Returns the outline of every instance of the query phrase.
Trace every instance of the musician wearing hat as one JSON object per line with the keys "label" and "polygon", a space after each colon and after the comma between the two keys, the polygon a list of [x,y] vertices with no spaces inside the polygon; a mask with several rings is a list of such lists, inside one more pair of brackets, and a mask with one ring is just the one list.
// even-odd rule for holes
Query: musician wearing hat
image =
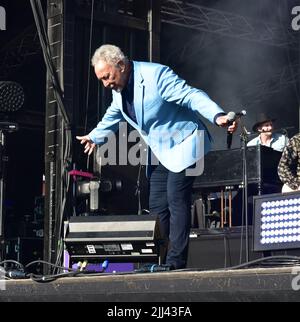
{"label": "musician wearing hat", "polygon": [[274,125],[275,119],[263,113],[258,116],[257,121],[253,127],[253,132],[260,134],[246,145],[251,146],[263,145],[271,148],[277,151],[282,152],[287,144],[288,140],[287,136],[281,133],[274,132]]}

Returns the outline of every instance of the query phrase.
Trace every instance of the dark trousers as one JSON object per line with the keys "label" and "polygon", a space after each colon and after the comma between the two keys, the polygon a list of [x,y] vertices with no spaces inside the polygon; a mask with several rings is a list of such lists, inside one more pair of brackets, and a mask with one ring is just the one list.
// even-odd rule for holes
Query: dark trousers
{"label": "dark trousers", "polygon": [[163,165],[160,164],[153,169],[150,178],[150,194],[149,201],[150,213],[159,216],[162,233],[163,237],[169,240],[169,243],[166,260],[166,264],[172,265],[177,269],[186,267],[189,240],[189,236],[191,224],[191,202],[192,188],[194,177],[186,176],[186,172],[175,173],[166,169]]}

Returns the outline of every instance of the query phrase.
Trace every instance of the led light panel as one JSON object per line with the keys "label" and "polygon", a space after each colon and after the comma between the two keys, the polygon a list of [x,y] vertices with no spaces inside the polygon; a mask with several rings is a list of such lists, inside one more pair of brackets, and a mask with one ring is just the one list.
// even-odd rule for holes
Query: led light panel
{"label": "led light panel", "polygon": [[300,248],[300,195],[299,191],[294,193],[284,194],[277,194],[254,197],[254,251],[289,249]]}

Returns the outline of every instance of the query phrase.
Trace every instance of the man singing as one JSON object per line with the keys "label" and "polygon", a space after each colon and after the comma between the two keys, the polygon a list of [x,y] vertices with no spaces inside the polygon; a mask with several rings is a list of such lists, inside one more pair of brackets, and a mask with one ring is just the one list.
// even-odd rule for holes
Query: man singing
{"label": "man singing", "polygon": [[[228,118],[222,109],[209,98],[207,94],[200,90],[189,86],[168,67],[159,64],[133,61],[129,61],[118,47],[111,45],[102,45],[95,53],[92,59],[92,64],[96,75],[105,87],[113,90],[113,99],[104,116],[95,129],[87,135],[77,137],[85,147],[84,152],[91,154],[97,144],[103,144],[108,131],[117,131],[119,122],[125,119],[129,123],[138,131],[160,163],[152,167],[149,172],[150,187],[149,206],[151,214],[159,216],[163,236],[169,240],[169,246],[166,259],[166,265],[173,269],[180,269],[186,266],[191,216],[191,202],[192,186],[194,177],[187,175],[186,171],[198,161],[202,154],[183,153],[179,151],[191,151],[185,147],[193,145],[191,150],[196,151],[199,133],[203,133],[200,143],[204,146],[204,154],[210,150],[210,136],[205,126],[198,116],[202,115],[217,126],[228,127],[228,132],[234,132],[237,127],[236,121],[232,125],[228,125]],[[167,145],[163,141],[168,141]]]}

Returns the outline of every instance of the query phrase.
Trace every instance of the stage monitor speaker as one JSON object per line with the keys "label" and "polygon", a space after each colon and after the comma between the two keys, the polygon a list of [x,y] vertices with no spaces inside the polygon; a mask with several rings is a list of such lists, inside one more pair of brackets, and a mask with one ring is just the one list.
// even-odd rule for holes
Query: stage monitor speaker
{"label": "stage monitor speaker", "polygon": [[[190,235],[190,244],[189,248],[187,268],[206,270],[228,268],[245,263],[246,256],[245,255],[246,250],[245,247],[245,228],[241,227],[231,227],[233,228],[213,229],[192,229]],[[253,250],[253,227],[249,225],[249,242],[250,246],[249,255],[249,261],[271,256],[295,256],[300,257],[300,249],[283,250],[273,251],[264,251],[258,252]]]}
{"label": "stage monitor speaker", "polygon": [[159,222],[157,216],[145,215],[125,215],[121,216],[99,216],[77,217],[71,217],[66,226],[65,244],[72,263],[87,259],[90,262],[98,262],[105,260],[109,260],[115,262],[159,262],[160,246],[162,242],[159,227]]}
{"label": "stage monitor speaker", "polygon": [[[215,229],[192,229],[190,235],[190,241],[188,259],[187,267],[191,268],[207,270],[214,269],[220,269],[227,268],[238,265],[245,262],[245,228],[239,227],[231,227],[233,228]],[[263,253],[255,253],[250,250],[250,260],[254,260],[262,257]],[[252,227],[249,227],[249,233],[250,245],[252,245]],[[241,234],[243,235],[241,240]]]}

